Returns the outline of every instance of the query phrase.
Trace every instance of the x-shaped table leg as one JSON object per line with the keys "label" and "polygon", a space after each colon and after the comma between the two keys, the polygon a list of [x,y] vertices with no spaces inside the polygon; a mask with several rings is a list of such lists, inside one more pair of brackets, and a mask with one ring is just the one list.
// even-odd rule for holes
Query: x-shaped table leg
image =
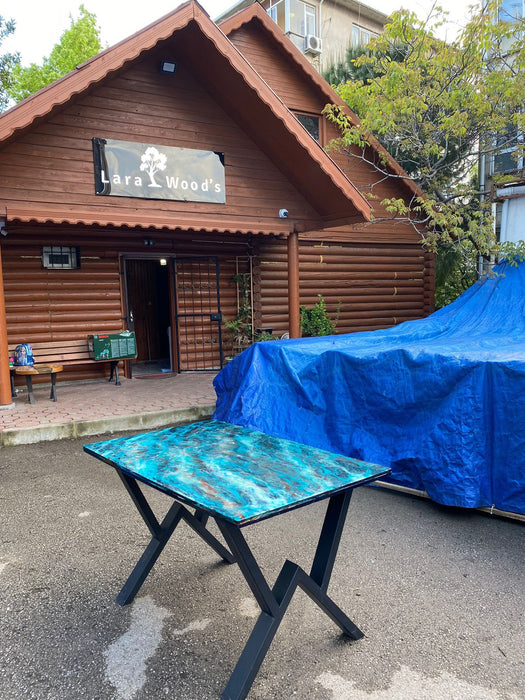
{"label": "x-shaped table leg", "polygon": [[246,697],[295,591],[298,585],[339,626],[344,634],[355,640],[364,636],[359,629],[331,599],[326,593],[330,579],[347,513],[352,490],[330,497],[310,576],[296,564],[286,561],[272,589],[268,585],[240,529],[227,521],[215,519],[262,611],[240,657],[220,700],[242,700]]}
{"label": "x-shaped table leg", "polygon": [[209,544],[226,563],[234,563],[235,559],[229,551],[205,528],[209,516],[201,510],[197,509],[193,514],[177,501],[173,503],[161,523],[159,523],[135,479],[117,469],[119,475],[139,512],[152,534],[152,538],[117,597],[116,601],[120,605],[126,605],[132,601],[157,560],[181,519],[185,520],[201,537],[205,541]]}

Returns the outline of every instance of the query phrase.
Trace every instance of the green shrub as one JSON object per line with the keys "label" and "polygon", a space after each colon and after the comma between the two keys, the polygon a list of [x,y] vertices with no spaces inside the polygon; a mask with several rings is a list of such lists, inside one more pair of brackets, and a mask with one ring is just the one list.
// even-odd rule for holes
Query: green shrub
{"label": "green shrub", "polygon": [[[304,306],[300,306],[300,324],[303,337],[324,336],[334,334],[337,320],[333,322],[327,315],[325,302],[323,296],[319,293],[317,302],[311,309]],[[338,305],[337,318],[339,314],[339,303]]]}
{"label": "green shrub", "polygon": [[255,342],[261,342],[268,341],[277,340],[277,337],[272,334],[274,333],[266,331],[263,331],[255,334]]}

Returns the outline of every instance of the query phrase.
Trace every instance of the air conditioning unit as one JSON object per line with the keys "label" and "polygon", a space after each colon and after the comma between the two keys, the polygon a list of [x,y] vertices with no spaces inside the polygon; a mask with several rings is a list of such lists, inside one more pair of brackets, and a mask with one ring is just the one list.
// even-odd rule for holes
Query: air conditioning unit
{"label": "air conditioning unit", "polygon": [[305,38],[305,52],[314,55],[319,55],[321,52],[321,38],[313,35],[307,35]]}

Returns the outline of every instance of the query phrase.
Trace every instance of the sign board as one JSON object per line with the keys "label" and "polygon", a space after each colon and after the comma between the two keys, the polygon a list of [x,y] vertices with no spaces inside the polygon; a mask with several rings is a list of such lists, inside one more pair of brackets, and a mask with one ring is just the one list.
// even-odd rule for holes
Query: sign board
{"label": "sign board", "polygon": [[102,196],[113,196],[168,200],[220,203],[225,203],[225,188],[224,155],[210,151],[165,146],[98,138],[93,138],[93,145],[95,184],[95,194]]}
{"label": "sign board", "polygon": [[137,354],[135,334],[131,331],[123,331],[119,333],[107,334],[96,334],[88,336],[88,345],[90,357],[97,361],[135,358]]}

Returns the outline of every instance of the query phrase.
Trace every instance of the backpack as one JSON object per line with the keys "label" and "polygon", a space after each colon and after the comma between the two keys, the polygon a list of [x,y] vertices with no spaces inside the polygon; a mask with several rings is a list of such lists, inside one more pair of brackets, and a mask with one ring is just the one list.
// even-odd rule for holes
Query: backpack
{"label": "backpack", "polygon": [[17,345],[14,351],[14,365],[23,366],[34,365],[34,360],[33,351],[31,345],[24,343],[23,344]]}

